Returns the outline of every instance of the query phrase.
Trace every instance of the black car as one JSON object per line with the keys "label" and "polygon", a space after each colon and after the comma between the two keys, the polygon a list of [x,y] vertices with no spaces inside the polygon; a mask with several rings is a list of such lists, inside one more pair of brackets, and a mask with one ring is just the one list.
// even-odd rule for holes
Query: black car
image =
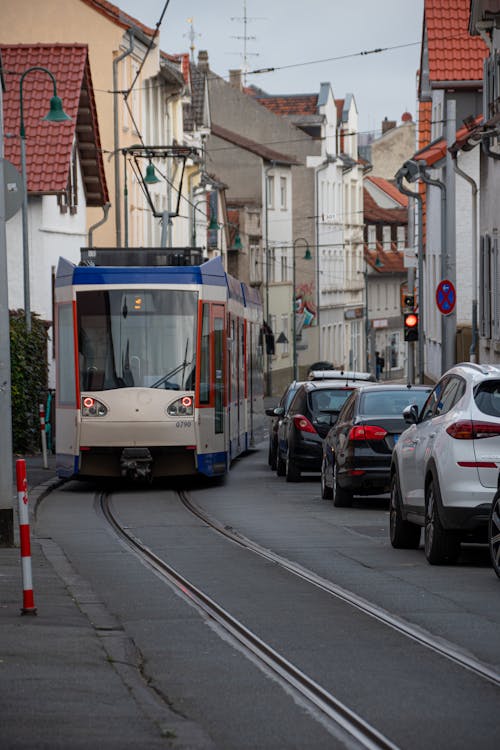
{"label": "black car", "polygon": [[319,472],[321,468],[322,452],[322,441],[336,420],[342,406],[355,387],[344,382],[308,381],[299,386],[287,411],[282,417],[278,426],[278,437],[276,469],[278,476],[285,476],[288,482],[298,481],[303,471],[312,472]]}
{"label": "black car", "polygon": [[408,426],[402,413],[407,406],[415,404],[419,412],[430,391],[431,387],[380,384],[359,386],[345,403],[334,426],[330,429],[324,441],[321,469],[321,494],[324,499],[332,499],[335,507],[350,507],[354,495],[366,495],[381,494],[390,491],[390,470],[392,450],[400,435]]}
{"label": "black car", "polygon": [[267,416],[271,417],[271,422],[269,432],[268,464],[273,471],[276,470],[277,462],[278,428],[283,416],[285,415],[298,388],[302,383],[302,381],[292,381],[285,390],[277,406],[266,408],[265,412]]}

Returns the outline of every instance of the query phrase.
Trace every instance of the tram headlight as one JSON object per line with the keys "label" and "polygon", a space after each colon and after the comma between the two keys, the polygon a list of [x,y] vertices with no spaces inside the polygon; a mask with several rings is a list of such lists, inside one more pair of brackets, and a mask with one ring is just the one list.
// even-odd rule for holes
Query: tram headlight
{"label": "tram headlight", "polygon": [[108,411],[107,407],[104,404],[90,396],[83,396],[81,400],[81,413],[82,417],[101,417],[106,415]]}
{"label": "tram headlight", "polygon": [[192,416],[194,410],[193,397],[186,395],[179,399],[178,399],[168,406],[167,411],[167,415],[176,417],[183,416]]}

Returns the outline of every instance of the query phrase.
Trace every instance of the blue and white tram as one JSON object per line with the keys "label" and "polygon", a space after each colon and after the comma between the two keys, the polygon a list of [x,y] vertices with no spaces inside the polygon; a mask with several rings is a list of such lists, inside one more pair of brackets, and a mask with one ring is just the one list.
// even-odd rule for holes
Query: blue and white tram
{"label": "blue and white tram", "polygon": [[[220,257],[198,265],[137,265],[137,251],[122,250],[104,251],[94,250],[94,265],[76,265],[60,258],[56,278],[56,445],[58,474],[62,477],[127,477],[148,479],[187,474],[223,475],[234,459],[262,440],[264,431],[263,384],[263,358],[261,342],[262,306],[258,292],[225,273]],[[152,255],[161,251],[147,251],[148,264]]]}

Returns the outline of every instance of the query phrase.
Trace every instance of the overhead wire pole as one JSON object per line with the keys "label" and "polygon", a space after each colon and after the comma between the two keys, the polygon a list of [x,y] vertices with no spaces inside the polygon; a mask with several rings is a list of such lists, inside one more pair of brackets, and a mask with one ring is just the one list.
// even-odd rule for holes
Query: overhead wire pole
{"label": "overhead wire pole", "polygon": [[3,115],[3,77],[0,59],[0,423],[2,427],[2,436],[0,442],[0,546],[12,546],[14,542],[14,524],[12,450],[12,416],[11,393],[10,329],[8,297],[6,222]]}

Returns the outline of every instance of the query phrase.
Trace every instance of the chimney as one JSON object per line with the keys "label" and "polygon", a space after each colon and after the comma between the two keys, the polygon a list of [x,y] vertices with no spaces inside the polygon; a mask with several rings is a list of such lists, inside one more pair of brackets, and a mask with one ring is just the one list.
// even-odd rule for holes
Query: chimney
{"label": "chimney", "polygon": [[396,121],[389,121],[387,117],[387,115],[382,122],[382,134],[384,134],[390,130],[396,127]]}
{"label": "chimney", "polygon": [[239,69],[233,69],[229,71],[229,81],[230,85],[242,92],[242,71]]}
{"label": "chimney", "polygon": [[209,67],[208,52],[205,50],[200,50],[198,53],[198,68],[202,71],[207,72],[209,71]]}

